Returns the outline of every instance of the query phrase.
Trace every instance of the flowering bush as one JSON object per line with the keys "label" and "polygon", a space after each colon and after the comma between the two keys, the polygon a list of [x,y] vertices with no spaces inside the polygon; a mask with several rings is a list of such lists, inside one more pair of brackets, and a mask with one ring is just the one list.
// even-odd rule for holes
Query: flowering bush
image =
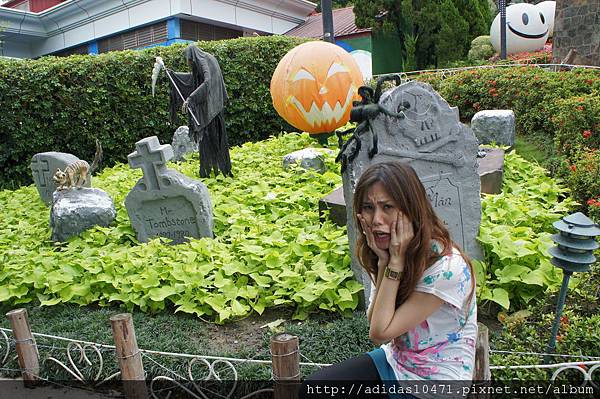
{"label": "flowering bush", "polygon": [[579,152],[572,154],[570,158],[564,157],[561,166],[559,173],[570,188],[573,198],[580,203],[583,212],[600,224],[600,152],[597,148],[591,149],[583,147]]}
{"label": "flowering bush", "polygon": [[522,67],[476,69],[459,72],[442,80],[439,75],[425,74],[419,75],[417,79],[429,83],[453,106],[458,106],[462,122],[469,122],[477,111],[489,109],[512,109],[516,114],[517,131],[521,134],[527,136],[531,135],[552,136],[556,127],[550,117],[563,108],[554,106],[558,100],[591,95],[599,96],[600,92],[600,70],[581,70],[553,72],[532,66],[520,66]]}
{"label": "flowering bush", "polygon": [[600,97],[598,92],[590,95],[583,95],[570,98],[557,100],[554,105],[550,119],[554,126],[555,137],[554,137],[556,148],[559,154],[564,155],[568,158],[571,158],[580,151],[585,148],[596,149],[600,148]]}

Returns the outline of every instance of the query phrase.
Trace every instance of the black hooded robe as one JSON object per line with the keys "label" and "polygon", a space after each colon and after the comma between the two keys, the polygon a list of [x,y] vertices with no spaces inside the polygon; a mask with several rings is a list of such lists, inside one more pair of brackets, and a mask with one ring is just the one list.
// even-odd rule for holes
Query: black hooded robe
{"label": "black hooded robe", "polygon": [[[188,102],[188,122],[190,138],[198,144],[200,160],[200,168],[199,173],[201,177],[209,177],[212,169],[216,176],[220,171],[226,176],[232,176],[227,135],[224,118],[224,107],[228,97],[221,70],[216,58],[210,54],[201,50],[192,43],[185,50],[185,56],[192,70],[192,73],[182,73],[170,71],[171,76],[180,92]],[[183,104],[183,100],[171,81],[170,112],[172,122],[177,123],[177,113]],[[199,124],[195,122],[190,113],[194,114]]]}

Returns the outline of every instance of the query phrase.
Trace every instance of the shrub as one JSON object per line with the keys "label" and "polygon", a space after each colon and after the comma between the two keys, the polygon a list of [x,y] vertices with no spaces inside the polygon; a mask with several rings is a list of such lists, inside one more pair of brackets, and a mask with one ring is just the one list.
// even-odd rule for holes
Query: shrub
{"label": "shrub", "polygon": [[469,70],[457,73],[441,81],[439,77],[430,75],[420,75],[419,79],[431,83],[450,104],[459,108],[461,119],[465,122],[469,122],[477,111],[488,109],[511,109],[515,112],[517,129],[522,135],[535,135],[553,136],[554,124],[550,119],[556,100],[586,95],[600,92],[600,71],[592,70],[580,70],[568,72],[550,72],[537,67],[507,67],[502,68]]}
{"label": "shrub", "polygon": [[[157,135],[161,142],[170,142],[175,126],[168,121],[168,80],[164,74],[159,79],[156,98],[151,95],[151,72],[155,56],[161,55],[169,68],[180,71],[188,70],[183,54],[184,44],[134,51],[112,52],[95,56],[79,55],[64,58],[46,57],[37,60],[17,61],[0,60],[0,140],[3,144],[0,150],[0,188],[12,188],[31,181],[29,162],[34,153],[49,151],[69,152],[83,159],[92,159],[96,137],[100,140],[104,148],[104,166],[126,161],[128,154],[133,151],[135,142],[147,136]],[[220,62],[230,99],[225,115],[230,145],[259,140],[286,129],[288,125],[277,114],[270,103],[269,87],[271,76],[280,58],[290,49],[305,40],[280,36],[204,42],[197,43],[200,47],[214,55]]]}
{"label": "shrub", "polygon": [[598,223],[600,220],[600,153],[597,148],[589,150],[583,150],[571,156],[571,158],[563,158],[558,173],[566,182],[570,188],[574,199],[581,205],[581,210]]}
{"label": "shrub", "polygon": [[482,60],[486,60],[493,56],[495,52],[491,43],[489,34],[486,36],[480,36],[474,39],[471,43],[471,47],[468,53],[468,59],[472,61]]}
{"label": "shrub", "polygon": [[596,149],[600,148],[600,95],[600,76],[594,80],[590,78],[589,83],[593,85],[597,84],[597,91],[593,94],[582,95],[565,99],[558,99],[552,108],[552,115],[550,119],[554,126],[554,139],[557,151],[560,155],[564,155],[568,158],[576,158],[579,152],[586,148],[592,149]]}

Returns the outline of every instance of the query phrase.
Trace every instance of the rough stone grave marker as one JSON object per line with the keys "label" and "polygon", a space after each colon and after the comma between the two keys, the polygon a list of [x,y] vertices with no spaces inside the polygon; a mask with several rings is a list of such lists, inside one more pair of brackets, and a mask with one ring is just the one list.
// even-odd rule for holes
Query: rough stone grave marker
{"label": "rough stone grave marker", "polygon": [[[452,107],[428,84],[411,81],[382,94],[379,104],[392,113],[404,112],[405,117],[401,119],[381,114],[371,121],[372,133],[360,136],[361,145],[348,146],[345,151],[355,155],[343,174],[344,199],[347,206],[348,233],[353,260],[352,265],[355,276],[365,285],[364,302],[368,302],[370,291],[370,280],[354,256],[356,235],[356,229],[352,216],[352,198],[357,181],[367,167],[375,163],[395,160],[408,163],[415,169],[437,214],[448,227],[453,239],[472,257],[481,257],[481,251],[476,239],[481,218],[480,187],[476,158],[478,150],[477,140],[471,129],[460,122],[458,109]],[[373,140],[372,134],[377,135],[377,141]]]}
{"label": "rough stone grave marker", "polygon": [[188,126],[180,126],[175,132],[173,136],[171,145],[174,151],[174,161],[179,162],[184,161],[187,154],[194,153],[198,153],[198,144],[193,142],[193,141],[189,136],[189,130]]}
{"label": "rough stone grave marker", "polygon": [[[32,158],[30,165],[32,171],[33,179],[41,199],[48,205],[52,204],[53,198],[53,194],[56,189],[56,183],[51,179],[58,168],[63,170],[72,163],[80,159],[73,154],[58,152],[45,152],[36,154]],[[91,187],[91,182],[92,178],[89,174],[83,187]]]}
{"label": "rough stone grave marker", "polygon": [[172,239],[174,244],[185,242],[189,238],[213,237],[213,221],[212,206],[208,190],[204,184],[166,167],[166,162],[173,158],[173,150],[171,145],[160,145],[157,137],[153,136],[141,140],[136,143],[136,151],[128,156],[129,164],[132,168],[141,168],[144,174],[124,200],[133,227],[137,233],[138,240],[144,243],[157,236]]}

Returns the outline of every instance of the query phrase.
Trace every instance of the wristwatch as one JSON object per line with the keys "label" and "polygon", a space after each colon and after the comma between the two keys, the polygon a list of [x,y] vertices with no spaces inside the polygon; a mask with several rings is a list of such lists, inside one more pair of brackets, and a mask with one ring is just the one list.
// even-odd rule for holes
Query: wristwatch
{"label": "wristwatch", "polygon": [[386,266],[385,270],[384,271],[384,277],[386,277],[393,280],[401,280],[402,278],[403,271],[397,271],[393,270]]}

